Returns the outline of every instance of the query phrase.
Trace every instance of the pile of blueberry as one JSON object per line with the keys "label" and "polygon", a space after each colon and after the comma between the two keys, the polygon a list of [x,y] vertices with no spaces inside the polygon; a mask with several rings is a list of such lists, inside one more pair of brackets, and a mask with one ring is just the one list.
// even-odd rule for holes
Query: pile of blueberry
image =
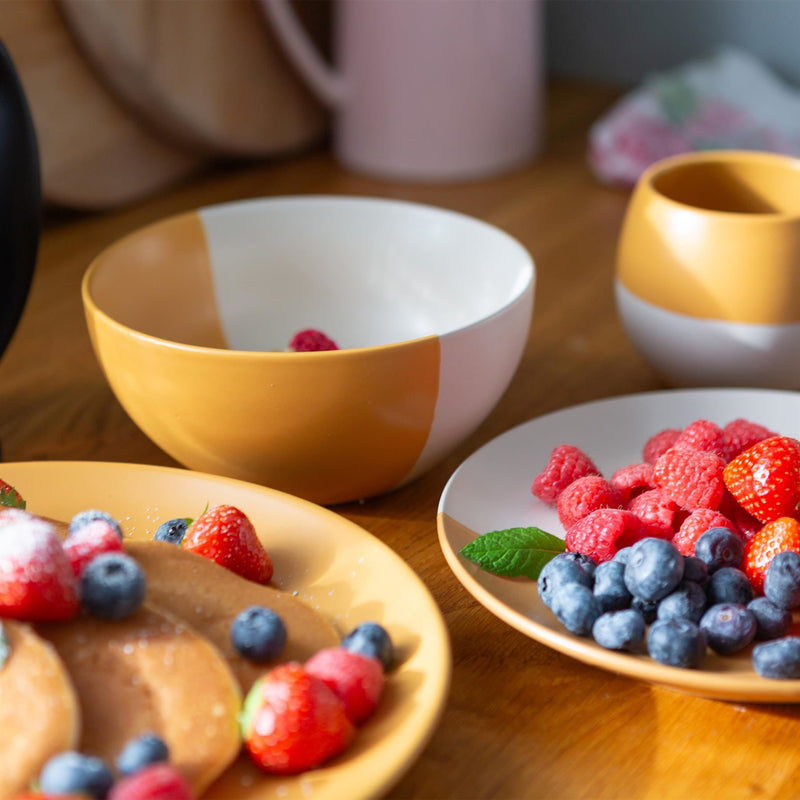
{"label": "pile of blueberry", "polygon": [[792,609],[800,607],[800,555],[791,551],[779,553],[771,560],[764,582],[764,596],[755,597],[747,576],[738,568],[744,555],[742,539],[725,528],[711,528],[696,541],[695,556],[684,557],[670,541],[648,537],[620,550],[612,560],[599,564],[579,553],[561,553],[545,565],[538,578],[539,596],[566,629],[577,635],[592,636],[596,642],[607,649],[646,653],[662,664],[685,668],[701,667],[708,649],[725,656],[742,650],[756,640],[752,653],[753,668],[763,677],[784,679],[800,678],[800,637],[788,635],[792,625]]}

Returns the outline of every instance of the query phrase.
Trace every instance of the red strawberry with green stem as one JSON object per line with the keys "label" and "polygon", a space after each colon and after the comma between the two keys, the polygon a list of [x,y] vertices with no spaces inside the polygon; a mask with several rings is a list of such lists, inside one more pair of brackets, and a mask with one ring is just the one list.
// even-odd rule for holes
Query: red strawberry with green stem
{"label": "red strawberry with green stem", "polygon": [[220,505],[207,510],[189,525],[181,544],[184,548],[207,558],[251,581],[266,584],[273,576],[273,565],[251,522],[243,512],[234,506]]}
{"label": "red strawberry with green stem", "polygon": [[342,752],[353,738],[355,729],[346,714],[342,702],[323,681],[307,672],[299,663],[289,662],[273,669],[256,682],[248,694],[243,709],[241,724],[244,745],[256,765],[266,772],[285,775],[298,773],[318,766]]}
{"label": "red strawberry with green stem", "polygon": [[735,500],[749,513],[765,524],[781,517],[797,515],[800,498],[800,442],[792,438],[781,436],[775,436],[759,442],[732,460],[724,469],[723,477],[726,487]]}
{"label": "red strawberry with green stem", "polygon": [[0,506],[4,506],[25,509],[26,502],[15,488],[0,478]]}

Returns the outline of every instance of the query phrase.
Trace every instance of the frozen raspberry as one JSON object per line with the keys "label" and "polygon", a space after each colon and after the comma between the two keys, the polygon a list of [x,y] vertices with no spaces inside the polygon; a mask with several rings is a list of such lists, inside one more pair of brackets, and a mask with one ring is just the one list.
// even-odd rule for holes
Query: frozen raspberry
{"label": "frozen raspberry", "polygon": [[585,476],[574,481],[560,493],[557,499],[557,508],[560,521],[565,530],[590,513],[600,508],[618,508],[622,506],[622,500],[620,494],[614,486],[600,476]]}
{"label": "frozen raspberry", "polygon": [[727,424],[723,429],[723,435],[727,461],[731,460],[760,441],[778,435],[763,426],[742,418],[738,418]]}
{"label": "frozen raspberry", "polygon": [[714,453],[727,462],[723,430],[713,422],[703,419],[699,419],[686,426],[676,440],[673,446],[685,449],[705,451]]}
{"label": "frozen raspberry", "polygon": [[559,494],[570,484],[579,478],[591,475],[600,475],[600,472],[588,456],[575,446],[567,444],[562,444],[553,449],[547,464],[542,472],[535,477],[532,486],[532,492],[537,498],[550,505],[555,505]]}
{"label": "frozen raspberry", "polygon": [[661,455],[673,446],[675,442],[682,433],[681,429],[669,428],[661,431],[652,436],[645,444],[643,450],[643,462],[654,464]]}
{"label": "frozen raspberry", "polygon": [[708,451],[690,450],[674,447],[659,457],[654,466],[654,482],[657,488],[661,488],[682,507],[691,510],[702,508],[716,509],[721,501],[725,487],[723,480],[725,462],[717,455]]}
{"label": "frozen raspberry", "polygon": [[680,507],[666,493],[659,489],[651,489],[633,498],[626,506],[627,510],[635,514],[641,521],[647,532],[647,536],[671,540],[675,532],[675,517]]}
{"label": "frozen raspberry", "polygon": [[296,352],[327,351],[340,349],[335,341],[319,330],[310,328],[302,330],[295,334],[292,338],[289,344],[289,350]]}
{"label": "frozen raspberry", "polygon": [[690,514],[683,522],[673,538],[673,543],[684,556],[695,556],[695,544],[702,534],[711,528],[724,527],[738,534],[735,525],[726,517],[717,511],[706,509],[698,509]]}
{"label": "frozen raspberry", "polygon": [[619,469],[611,476],[610,483],[620,492],[623,505],[627,505],[632,498],[653,488],[653,465],[645,462],[628,465]]}
{"label": "frozen raspberry", "polygon": [[617,551],[634,543],[646,535],[644,527],[636,515],[628,511],[620,509],[599,509],[580,520],[567,530],[565,537],[565,546],[568,551],[578,552],[591,557],[599,563],[612,559]]}

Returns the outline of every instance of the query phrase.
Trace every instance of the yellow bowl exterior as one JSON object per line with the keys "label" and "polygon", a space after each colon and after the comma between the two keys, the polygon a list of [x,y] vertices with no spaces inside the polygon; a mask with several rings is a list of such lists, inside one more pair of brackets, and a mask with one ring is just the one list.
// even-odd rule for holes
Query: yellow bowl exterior
{"label": "yellow bowl exterior", "polygon": [[[767,153],[719,151],[676,156],[656,163],[643,175],[633,192],[622,228],[617,255],[617,279],[630,293],[660,308],[692,317],[744,323],[775,324],[800,322],[800,160]],[[725,178],[714,191],[709,184],[725,169]],[[683,196],[698,199],[698,205],[675,199]]]}

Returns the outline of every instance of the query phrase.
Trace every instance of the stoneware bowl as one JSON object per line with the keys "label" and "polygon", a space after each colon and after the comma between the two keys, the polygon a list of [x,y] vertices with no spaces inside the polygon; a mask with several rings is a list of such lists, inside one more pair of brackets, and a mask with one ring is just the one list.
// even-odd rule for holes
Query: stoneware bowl
{"label": "stoneware bowl", "polygon": [[[535,268],[527,249],[501,230],[462,214],[409,203],[365,198],[310,196],[261,199],[204,208],[155,223],[114,243],[90,264],[81,289],[92,346],[115,394],[134,422],[161,448],[190,469],[248,480],[323,504],[351,501],[386,492],[419,476],[469,435],[489,414],[511,381],[526,345],[533,307]],[[286,352],[293,333],[306,328],[319,328],[339,344],[338,351]]]}
{"label": "stoneware bowl", "polygon": [[677,156],[658,162],[642,175],[631,198],[620,237],[616,269],[616,301],[621,318],[632,343],[668,383],[679,385],[737,385],[800,389],[800,159],[758,152],[709,151]]}

